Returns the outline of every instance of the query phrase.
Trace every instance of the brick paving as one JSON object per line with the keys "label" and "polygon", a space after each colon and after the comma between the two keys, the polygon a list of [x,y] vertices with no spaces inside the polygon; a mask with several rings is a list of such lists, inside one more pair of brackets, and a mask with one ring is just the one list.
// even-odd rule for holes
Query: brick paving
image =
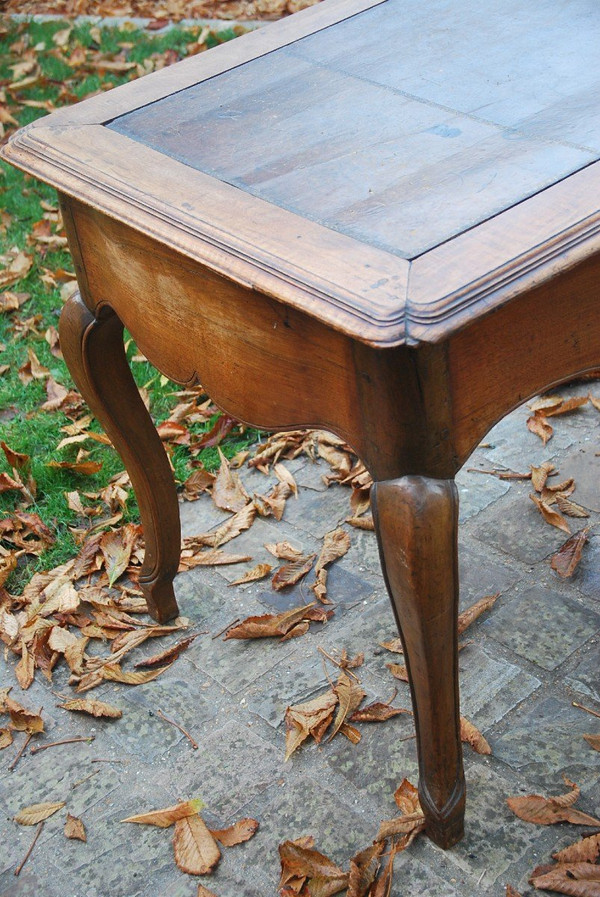
{"label": "brick paving", "polygon": [[[175,583],[181,610],[195,630],[206,630],[161,678],[135,689],[108,683],[91,693],[123,709],[123,719],[106,722],[58,710],[55,692],[68,692],[66,672],[57,669],[52,686],[41,676],[25,694],[17,686],[11,659],[0,658],[0,679],[28,708],[43,705],[48,731],[41,741],[94,733],[96,740],[24,755],[14,772],[7,770],[21,740],[0,755],[0,897],[196,897],[198,880],[179,871],[173,860],[170,830],[120,824],[125,816],[201,796],[208,824],[220,828],[244,815],[260,820],[260,832],[248,843],[225,851],[215,875],[200,880],[220,897],[276,897],[279,869],[277,847],[282,840],[312,833],[316,846],[342,865],[374,839],[380,820],[397,814],[392,793],[404,775],[416,782],[416,755],[409,715],[377,725],[363,725],[361,743],[353,745],[339,734],[333,742],[303,747],[284,765],[284,715],[287,705],[305,700],[328,686],[318,649],[365,653],[365,664],[357,671],[370,699],[388,699],[398,684],[397,705],[409,705],[408,687],[392,679],[384,663],[395,658],[378,645],[396,633],[379,566],[374,534],[350,528],[351,551],[331,568],[329,593],[336,605],[334,618],[303,636],[285,643],[227,641],[211,637],[237,617],[280,610],[307,600],[307,586],[276,594],[264,582],[231,588],[228,583],[242,568],[202,568],[180,574]],[[600,721],[572,706],[573,699],[600,710],[598,640],[600,629],[600,539],[594,529],[577,574],[561,582],[547,562],[565,536],[545,523],[529,499],[530,484],[467,472],[466,467],[526,469],[548,459],[577,481],[576,501],[599,509],[600,414],[590,405],[568,417],[554,419],[555,435],[546,447],[525,428],[526,408],[517,409],[491,432],[458,476],[461,499],[461,607],[491,592],[502,592],[495,608],[469,630],[470,643],[460,656],[463,712],[482,730],[492,746],[492,757],[478,756],[465,746],[468,803],[465,839],[445,853],[422,836],[397,858],[393,894],[415,897],[502,897],[507,881],[525,896],[535,892],[527,883],[529,873],[555,850],[590,830],[572,826],[535,827],[512,816],[505,803],[507,796],[533,792],[562,793],[564,773],[582,786],[581,809],[600,814],[600,761],[581,735],[600,731]],[[227,548],[253,555],[248,567],[269,559],[264,543],[285,539],[308,551],[316,549],[320,536],[344,522],[349,513],[349,491],[336,485],[326,489],[321,479],[325,467],[303,458],[289,464],[300,486],[299,499],[289,499],[283,521],[259,520]],[[11,817],[25,804],[66,799],[68,811],[83,818],[88,834],[87,844],[64,839],[64,812],[48,820],[32,855],[18,879],[12,873],[31,841],[34,829],[17,826]],[[191,535],[217,525],[224,516],[205,498],[182,506],[184,532]],[[157,714],[158,707],[186,728],[199,744],[199,750]],[[265,477],[249,470],[246,488],[265,492]],[[562,394],[585,394],[590,385],[578,384]],[[590,389],[600,396],[600,383]]]}

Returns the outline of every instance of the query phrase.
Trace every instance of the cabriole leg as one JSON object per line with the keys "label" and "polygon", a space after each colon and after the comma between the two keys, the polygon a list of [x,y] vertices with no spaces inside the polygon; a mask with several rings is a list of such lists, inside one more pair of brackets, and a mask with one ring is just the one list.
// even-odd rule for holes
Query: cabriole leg
{"label": "cabriole leg", "polygon": [[148,605],[149,613],[160,623],[177,616],[178,610],[173,588],[173,580],[178,568],[180,553],[180,528],[178,502],[172,473],[161,441],[139,394],[126,359],[123,342],[123,325],[115,313],[105,307],[96,318],[81,300],[78,293],[65,304],[60,321],[60,338],[63,355],[75,382],[90,408],[104,428],[125,464],[139,505],[146,546],[144,563],[139,581]]}
{"label": "cabriole leg", "polygon": [[465,792],[459,717],[457,632],[458,600],[457,541],[458,498],[454,481],[412,476],[398,479],[377,483],[374,490],[374,512],[383,571],[403,643],[410,682],[416,725],[420,775],[419,796],[426,818],[426,830],[431,839],[442,848],[449,848],[463,836]]}

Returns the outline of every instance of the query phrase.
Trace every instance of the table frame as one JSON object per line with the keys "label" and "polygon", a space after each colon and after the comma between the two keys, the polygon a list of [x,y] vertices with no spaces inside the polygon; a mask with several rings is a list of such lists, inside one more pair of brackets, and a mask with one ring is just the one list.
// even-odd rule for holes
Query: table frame
{"label": "table frame", "polygon": [[156,368],[184,386],[201,382],[216,403],[238,420],[270,430],[311,427],[331,430],[348,441],[374,477],[373,506],[383,571],[404,646],[415,713],[420,774],[419,792],[429,837],[446,848],[462,837],[465,799],[459,720],[457,638],[458,590],[457,545],[457,494],[453,478],[476,445],[497,421],[528,397],[600,365],[599,275],[600,271],[600,164],[593,164],[523,202],[410,261],[329,230],[222,183],[104,127],[112,118],[253,58],[373,5],[370,1],[327,0],[323,4],[204,55],[24,128],[1,153],[7,160],[57,187],[80,289],[63,310],[60,329],[62,351],[79,389],[123,458],[139,503],[147,551],[140,581],[152,616],[163,622],[178,613],[173,588],[180,548],[178,500],[168,460],[127,366],[122,339],[123,325]]}

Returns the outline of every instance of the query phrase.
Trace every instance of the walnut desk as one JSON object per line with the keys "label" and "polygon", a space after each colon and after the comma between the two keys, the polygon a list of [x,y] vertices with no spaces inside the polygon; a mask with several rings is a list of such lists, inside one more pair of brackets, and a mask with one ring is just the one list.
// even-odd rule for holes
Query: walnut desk
{"label": "walnut desk", "polygon": [[121,343],[123,324],[152,363],[180,385],[200,381],[221,408],[243,421],[272,430],[311,426],[333,430],[353,446],[376,480],[373,500],[382,563],[408,661],[418,736],[421,798],[431,838],[445,848],[462,836],[465,792],[458,721],[457,648],[457,495],[453,478],[475,446],[501,417],[529,396],[600,364],[600,69],[600,11],[591,0],[489,0],[328,0],[315,7],[22,129],[2,153],[7,160],[58,187],[81,292],[63,310],[60,333],[64,356],[81,391],[122,455],[139,501],[147,544],[142,581],[152,615],[164,621],[177,613],[172,584],[180,547],[177,499],[169,465],[130,375]]}

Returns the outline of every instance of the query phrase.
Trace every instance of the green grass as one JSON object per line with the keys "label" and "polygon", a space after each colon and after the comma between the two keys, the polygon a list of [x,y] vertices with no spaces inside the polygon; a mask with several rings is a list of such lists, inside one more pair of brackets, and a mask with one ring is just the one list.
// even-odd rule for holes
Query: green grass
{"label": "green grass", "polygon": [[[45,271],[74,270],[68,250],[44,252],[28,238],[35,223],[44,217],[42,202],[57,207],[57,196],[51,188],[0,162],[0,207],[10,216],[8,225],[0,233],[0,256],[7,256],[14,247],[33,255],[33,264],[26,277],[8,287],[10,291],[31,294],[19,310],[0,314],[0,364],[10,367],[0,378],[0,438],[14,450],[31,456],[30,472],[37,486],[35,503],[25,509],[38,514],[56,536],[56,543],[40,557],[21,556],[18,568],[5,585],[17,594],[37,570],[50,569],[72,557],[79,549],[72,530],[84,524],[68,506],[65,494],[75,490],[92,493],[100,491],[124,466],[112,447],[88,439],[83,445],[91,459],[101,463],[101,470],[92,477],[47,466],[51,460],[74,460],[80,445],[68,446],[57,452],[57,446],[65,434],[60,429],[72,422],[64,413],[41,411],[40,406],[46,399],[45,382],[39,379],[23,385],[17,373],[32,350],[58,383],[73,389],[73,384],[64,362],[53,356],[44,335],[48,327],[57,326],[62,304],[60,289],[42,282]],[[167,53],[170,62],[183,57],[197,44],[199,29],[174,28],[158,36],[130,29],[94,28],[87,23],[72,29],[67,45],[58,47],[52,38],[69,26],[64,22],[14,24],[0,38],[0,88],[4,88],[9,113],[23,126],[46,113],[38,107],[24,105],[23,100],[59,104],[132,79],[132,74],[103,73],[95,64],[107,58],[143,64],[150,59],[154,65]],[[147,362],[132,362],[132,368],[137,384],[148,388],[152,416],[157,423],[165,420],[178,400],[177,388]],[[29,54],[36,58],[39,68],[38,82],[22,89],[10,90],[14,66]],[[220,446],[228,457],[257,439],[257,431],[234,430]],[[173,446],[172,457],[176,481],[182,483],[192,471],[189,452],[185,446]],[[0,493],[0,519],[11,515],[24,501],[19,492]],[[196,457],[210,470],[219,464],[217,449],[205,449]],[[122,522],[139,519],[135,496],[129,497]],[[236,36],[232,30],[207,37],[207,47]],[[81,56],[81,47],[88,54],[85,65],[69,65],[73,52]],[[194,434],[209,430],[217,416],[210,421],[189,426]],[[0,451],[0,471],[11,472],[4,456]],[[126,334],[130,359],[138,351]],[[95,420],[90,429],[101,431]]]}

